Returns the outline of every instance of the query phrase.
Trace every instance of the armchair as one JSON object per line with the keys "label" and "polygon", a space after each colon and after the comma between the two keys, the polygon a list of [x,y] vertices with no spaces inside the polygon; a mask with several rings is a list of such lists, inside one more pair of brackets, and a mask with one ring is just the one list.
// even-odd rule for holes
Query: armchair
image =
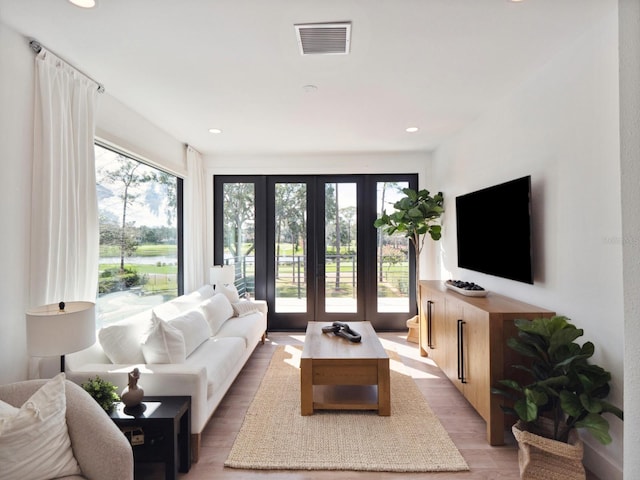
{"label": "armchair", "polygon": [[[66,419],[68,431],[74,456],[80,466],[84,478],[95,480],[134,479],[134,465],[132,449],[127,439],[92,397],[79,386],[65,379],[66,411]],[[0,399],[14,406],[19,407],[35,392],[47,382],[47,380],[29,380],[0,386]]]}

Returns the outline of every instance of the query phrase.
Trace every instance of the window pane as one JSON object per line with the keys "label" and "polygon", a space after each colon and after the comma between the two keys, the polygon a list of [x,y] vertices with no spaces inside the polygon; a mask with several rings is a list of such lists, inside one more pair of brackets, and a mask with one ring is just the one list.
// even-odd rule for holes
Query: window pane
{"label": "window pane", "polygon": [[235,283],[241,296],[249,295],[253,296],[255,291],[255,188],[253,183],[225,183],[223,187],[224,237],[224,263],[235,265]]}
{"label": "window pane", "polygon": [[96,145],[95,150],[100,232],[99,287],[97,303],[98,318],[97,327],[101,327],[164,302],[178,295],[177,202],[177,178],[124,155]]}
{"label": "window pane", "polygon": [[307,189],[305,183],[275,183],[275,265],[276,291],[275,308],[277,312],[307,312],[306,252],[307,224]]}
{"label": "window pane", "polygon": [[[409,312],[409,241],[401,232],[390,236],[386,234],[379,227],[377,246],[377,312]],[[394,211],[393,204],[404,196],[401,189],[409,187],[408,182],[377,182],[377,211],[380,216],[386,208],[388,215]]]}
{"label": "window pane", "polygon": [[357,210],[356,206],[357,198],[357,183],[325,183],[325,311],[337,313],[344,312],[353,313],[357,312]]}

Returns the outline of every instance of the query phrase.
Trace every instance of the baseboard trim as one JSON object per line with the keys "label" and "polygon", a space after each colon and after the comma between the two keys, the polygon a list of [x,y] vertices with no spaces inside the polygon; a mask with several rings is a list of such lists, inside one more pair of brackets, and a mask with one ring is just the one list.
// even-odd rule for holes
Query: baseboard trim
{"label": "baseboard trim", "polygon": [[596,450],[586,442],[584,444],[584,452],[583,463],[586,468],[600,479],[603,480],[623,480],[623,469],[621,465],[617,465],[600,451]]}

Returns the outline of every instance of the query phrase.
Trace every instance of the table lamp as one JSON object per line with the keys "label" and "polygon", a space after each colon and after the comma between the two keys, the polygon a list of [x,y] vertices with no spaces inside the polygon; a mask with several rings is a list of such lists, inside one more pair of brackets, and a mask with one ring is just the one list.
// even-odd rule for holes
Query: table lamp
{"label": "table lamp", "polygon": [[28,310],[26,314],[27,338],[28,355],[43,357],[60,355],[60,368],[61,372],[65,371],[64,355],[90,347],[95,341],[95,303],[84,301],[71,302],[45,305]]}
{"label": "table lamp", "polygon": [[215,290],[217,285],[226,285],[233,284],[235,279],[235,269],[233,265],[218,265],[210,268],[210,282],[214,287]]}

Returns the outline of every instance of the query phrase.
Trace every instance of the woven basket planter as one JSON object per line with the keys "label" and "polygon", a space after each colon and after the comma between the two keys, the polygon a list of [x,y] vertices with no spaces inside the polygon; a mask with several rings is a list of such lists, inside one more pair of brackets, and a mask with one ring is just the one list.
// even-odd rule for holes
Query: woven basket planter
{"label": "woven basket planter", "polygon": [[[583,453],[583,443],[575,431],[570,433],[569,443],[560,442],[526,431],[527,425],[519,420],[512,428],[513,433],[519,445],[518,457],[521,479],[526,480],[586,480],[586,474],[582,463]],[[551,421],[545,427],[551,427]]]}

